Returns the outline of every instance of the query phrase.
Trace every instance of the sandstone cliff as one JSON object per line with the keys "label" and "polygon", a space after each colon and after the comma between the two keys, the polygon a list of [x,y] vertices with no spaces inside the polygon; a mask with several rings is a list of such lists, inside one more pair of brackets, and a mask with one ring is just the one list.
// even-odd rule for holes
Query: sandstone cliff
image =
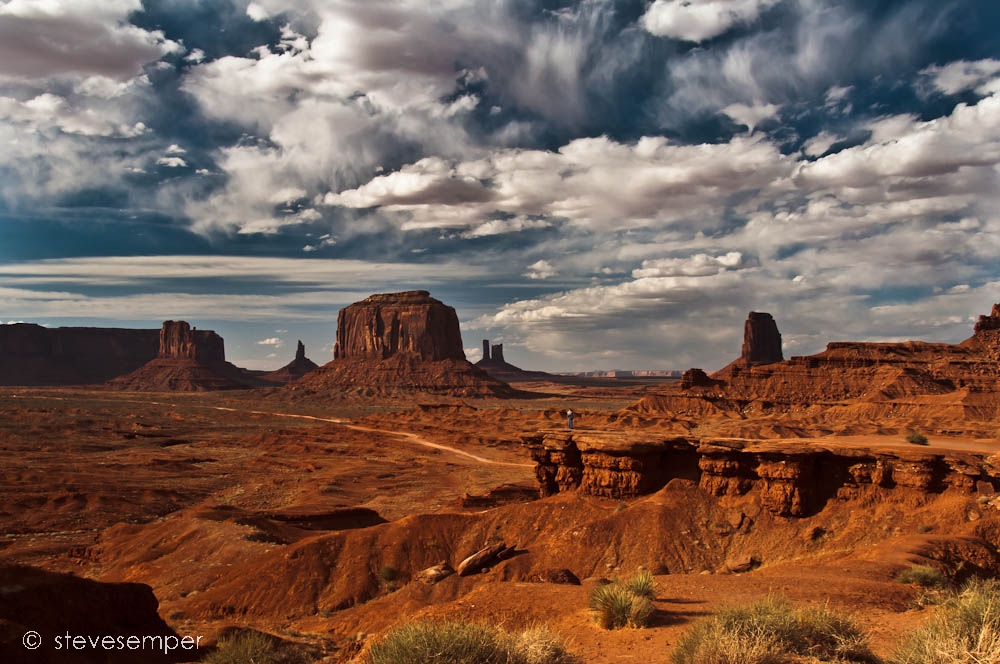
{"label": "sandstone cliff", "polygon": [[0,385],[57,385],[98,384],[136,369],[157,355],[158,334],[156,330],[72,327],[60,328],[46,328],[32,323],[0,325]]}
{"label": "sandstone cliff", "polygon": [[421,392],[454,395],[512,396],[514,392],[508,385],[492,377],[465,359],[457,315],[454,309],[431,297],[427,291],[407,291],[399,293],[373,295],[341,310],[338,316],[334,360],[289,386],[301,396],[333,394],[363,396],[401,392]]}
{"label": "sandstone cliff", "polygon": [[269,386],[273,383],[253,377],[225,360],[224,342],[221,336],[212,331],[195,330],[186,321],[165,321],[159,333],[159,349],[156,357],[129,374],[117,378],[109,382],[109,386],[116,389],[140,391],[206,391]]}
{"label": "sandstone cliff", "polygon": [[383,360],[403,353],[421,361],[465,360],[457,315],[454,309],[431,297],[427,291],[408,291],[394,294],[376,294],[343,309],[338,313],[337,337],[334,349],[334,359],[357,360]]}
{"label": "sandstone cliff", "polygon": [[799,517],[817,513],[829,500],[862,498],[871,493],[910,490],[923,494],[940,494],[948,490],[969,495],[980,491],[992,496],[1000,486],[1000,470],[986,454],[926,451],[902,448],[890,451],[838,446],[834,440],[821,444],[786,441],[719,440],[661,436],[638,432],[562,432],[527,436],[523,440],[536,462],[536,474],[542,496],[569,490],[613,498],[629,498],[658,491],[673,479],[690,480],[713,496],[741,496],[754,493],[763,507],[775,515]]}
{"label": "sandstone cliff", "polygon": [[745,422],[741,436],[752,422],[766,416],[782,417],[781,423],[769,422],[784,429],[787,436],[797,427],[827,434],[831,432],[886,433],[922,427],[951,429],[954,422],[975,434],[969,423],[991,421],[1000,415],[1000,317],[982,316],[972,337],[959,344],[912,341],[896,343],[831,342],[823,352],[763,365],[747,365],[741,358],[715,374],[712,381],[692,372],[680,385],[643,398],[626,411],[647,417],[659,414],[687,418],[726,414]]}

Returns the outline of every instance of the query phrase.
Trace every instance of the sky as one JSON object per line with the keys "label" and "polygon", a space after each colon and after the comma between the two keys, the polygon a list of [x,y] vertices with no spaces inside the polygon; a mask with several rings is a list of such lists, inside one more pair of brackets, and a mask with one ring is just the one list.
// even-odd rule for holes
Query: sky
{"label": "sky", "polygon": [[550,370],[719,368],[739,354],[743,321],[750,310],[772,312],[782,333],[786,356],[816,353],[834,340],[961,340],[1000,297],[1000,4],[993,0],[188,0],[0,0],[0,321],[149,328],[174,318],[223,334],[229,361],[258,370],[290,362],[299,338],[319,364],[331,360],[338,310],[373,293],[423,289],[457,309],[469,360],[479,360],[482,338],[504,344],[506,360],[524,368]]}

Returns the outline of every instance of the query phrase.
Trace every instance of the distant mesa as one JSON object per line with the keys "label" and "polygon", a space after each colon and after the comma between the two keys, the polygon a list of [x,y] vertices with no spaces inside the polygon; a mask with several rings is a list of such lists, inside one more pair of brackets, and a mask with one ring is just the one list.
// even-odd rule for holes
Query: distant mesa
{"label": "distant mesa", "polygon": [[137,369],[157,356],[159,339],[157,329],[137,329],[74,327],[50,328],[28,323],[0,325],[0,385],[15,386],[96,385]]}
{"label": "distant mesa", "polygon": [[800,412],[809,428],[828,420],[825,430],[843,429],[863,433],[928,426],[946,416],[965,422],[994,419],[1000,415],[1000,305],[994,305],[990,315],[979,316],[971,337],[958,344],[912,341],[887,343],[869,342],[830,342],[822,353],[769,362],[780,356],[780,336],[771,316],[752,313],[744,328],[745,333],[742,356],[710,377],[695,368],[686,372],[677,390],[643,398],[632,410],[697,415],[729,413],[741,416],[775,414],[785,418],[781,426],[791,432],[796,430],[791,418]]}
{"label": "distant mesa", "polygon": [[284,384],[297,380],[318,368],[316,363],[306,357],[304,345],[300,339],[297,344],[296,354],[292,362],[277,370],[261,376],[264,380]]}
{"label": "distant mesa", "polygon": [[109,382],[109,386],[115,389],[139,391],[205,391],[261,387],[273,384],[252,376],[225,360],[224,342],[221,336],[212,331],[194,329],[185,321],[168,321],[164,322],[159,333],[159,349],[156,357],[134,371]]}
{"label": "distant mesa", "polygon": [[510,396],[515,393],[509,386],[471,364],[465,358],[457,315],[454,309],[435,299],[425,290],[385,294],[376,294],[339,311],[333,361],[295,382],[289,389],[317,392],[335,391],[369,395],[408,391],[474,396],[479,395]]}

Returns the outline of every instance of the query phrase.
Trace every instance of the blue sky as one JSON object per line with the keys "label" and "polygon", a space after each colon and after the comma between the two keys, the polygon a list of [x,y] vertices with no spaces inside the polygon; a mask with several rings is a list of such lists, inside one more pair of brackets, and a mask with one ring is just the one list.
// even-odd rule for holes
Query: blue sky
{"label": "blue sky", "polygon": [[290,360],[300,337],[314,361],[329,361],[338,309],[371,293],[424,288],[458,310],[470,359],[477,359],[482,337],[505,344],[506,359],[529,369],[718,368],[738,354],[743,320],[749,310],[770,311],[784,334],[786,355],[818,352],[828,340],[961,339],[1000,296],[1000,4],[991,1],[677,0],[564,2],[517,0],[0,0],[0,321],[154,327],[169,317],[221,332],[231,361],[254,368],[274,368]]}

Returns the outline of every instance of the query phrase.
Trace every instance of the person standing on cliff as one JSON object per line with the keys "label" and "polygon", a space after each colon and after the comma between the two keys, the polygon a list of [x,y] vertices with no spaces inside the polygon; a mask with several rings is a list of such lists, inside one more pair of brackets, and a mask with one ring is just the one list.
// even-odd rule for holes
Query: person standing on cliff
{"label": "person standing on cliff", "polygon": [[567,423],[568,429],[572,430],[574,427],[573,422],[574,424],[574,413],[572,410],[568,410],[566,414],[567,416]]}

